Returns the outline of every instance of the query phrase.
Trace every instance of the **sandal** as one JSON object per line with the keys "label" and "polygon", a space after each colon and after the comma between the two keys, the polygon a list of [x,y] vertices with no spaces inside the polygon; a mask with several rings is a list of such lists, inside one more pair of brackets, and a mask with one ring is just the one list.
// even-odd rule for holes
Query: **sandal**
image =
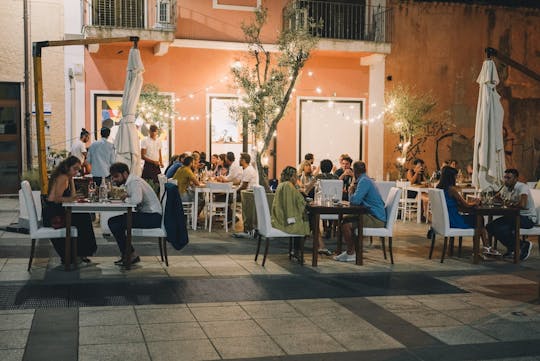
{"label": "sandal", "polygon": [[328,248],[318,249],[318,254],[329,256],[332,256],[334,253],[327,249]]}

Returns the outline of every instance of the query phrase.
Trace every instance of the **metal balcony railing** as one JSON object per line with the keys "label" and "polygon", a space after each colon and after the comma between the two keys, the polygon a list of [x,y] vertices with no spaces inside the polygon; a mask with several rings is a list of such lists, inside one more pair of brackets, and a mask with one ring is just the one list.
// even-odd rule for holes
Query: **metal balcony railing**
{"label": "metal balcony railing", "polygon": [[330,1],[308,0],[293,0],[292,3],[294,10],[292,16],[284,11],[284,26],[296,27],[299,26],[308,26],[309,19],[322,23],[321,27],[313,30],[314,34],[322,38],[333,39],[358,40],[389,43],[391,41],[392,29],[392,9],[380,6],[367,6],[363,4]]}
{"label": "metal balcony railing", "polygon": [[87,7],[85,10],[85,25],[99,27],[110,28],[133,29],[149,29],[171,31],[176,29],[176,7],[177,0],[87,0],[83,2]]}

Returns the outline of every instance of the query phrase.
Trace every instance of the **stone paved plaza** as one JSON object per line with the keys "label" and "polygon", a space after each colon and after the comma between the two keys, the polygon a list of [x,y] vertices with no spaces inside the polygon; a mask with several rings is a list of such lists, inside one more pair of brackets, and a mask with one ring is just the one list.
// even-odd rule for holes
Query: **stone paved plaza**
{"label": "stone paved plaza", "polygon": [[[112,265],[119,255],[113,239],[98,233],[98,254],[88,264],[72,272],[64,272],[49,242],[39,242],[32,271],[26,272],[30,242],[28,235],[0,231],[0,361],[39,360],[71,361],[76,360],[403,360],[540,360],[540,314],[539,297],[540,261],[536,239],[531,258],[519,266],[500,260],[485,261],[479,265],[471,264],[471,239],[465,239],[463,257],[448,257],[442,265],[439,260],[443,242],[437,242],[433,260],[428,259],[429,242],[425,236],[428,227],[424,224],[398,222],[394,241],[395,265],[384,259],[378,242],[366,240],[365,266],[336,262],[322,255],[318,268],[311,267],[309,255],[305,267],[288,260],[286,240],[273,240],[265,268],[253,261],[256,245],[255,240],[234,238],[217,225],[212,233],[202,230],[190,231],[190,244],[179,253],[169,248],[169,268],[160,262],[157,242],[153,239],[136,240],[135,246],[143,261],[128,272]],[[18,219],[17,199],[1,198],[0,203],[0,226],[4,227]],[[328,247],[335,250],[335,240],[329,240]]]}

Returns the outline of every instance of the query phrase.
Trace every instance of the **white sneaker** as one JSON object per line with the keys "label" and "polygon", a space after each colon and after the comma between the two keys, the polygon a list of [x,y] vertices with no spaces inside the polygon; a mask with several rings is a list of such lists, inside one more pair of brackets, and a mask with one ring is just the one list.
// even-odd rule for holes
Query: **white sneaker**
{"label": "white sneaker", "polygon": [[345,251],[339,255],[334,257],[334,260],[342,262],[355,262],[356,260],[356,255],[354,254],[349,254]]}

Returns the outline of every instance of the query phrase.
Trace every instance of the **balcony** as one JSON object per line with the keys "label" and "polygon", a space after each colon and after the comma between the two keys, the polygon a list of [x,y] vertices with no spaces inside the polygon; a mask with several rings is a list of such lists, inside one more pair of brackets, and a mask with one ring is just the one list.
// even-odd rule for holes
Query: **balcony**
{"label": "balcony", "polygon": [[284,12],[284,26],[296,27],[299,26],[307,26],[309,19],[322,22],[322,28],[312,30],[318,36],[322,39],[362,41],[380,43],[391,43],[392,30],[392,9],[381,6],[367,6],[357,1],[353,3],[332,1],[306,0],[293,0],[292,3],[294,10],[293,15],[286,17]]}
{"label": "balcony", "polygon": [[176,18],[177,0],[88,0],[83,2],[83,14],[84,24],[83,33],[85,37],[94,37],[98,38],[130,36],[139,36],[141,40],[160,41],[173,42],[176,29]]}

